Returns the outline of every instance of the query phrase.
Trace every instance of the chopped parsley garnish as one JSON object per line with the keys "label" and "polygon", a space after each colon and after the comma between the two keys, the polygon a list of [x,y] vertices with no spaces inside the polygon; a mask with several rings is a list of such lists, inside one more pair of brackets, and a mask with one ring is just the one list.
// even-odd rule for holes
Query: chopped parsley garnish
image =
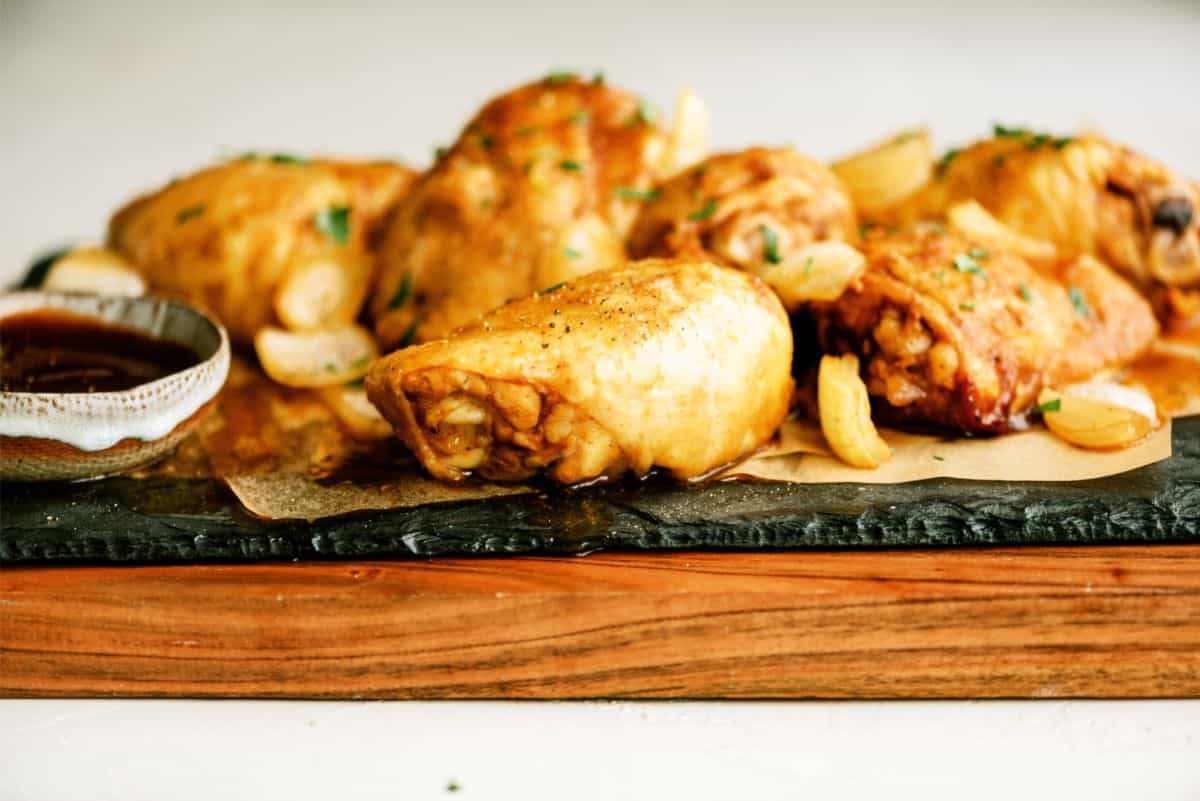
{"label": "chopped parsley garnish", "polygon": [[236,157],[237,161],[267,160],[274,163],[283,164],[306,165],[311,162],[308,158],[282,152],[270,154],[263,154],[256,151],[248,151]]}
{"label": "chopped parsley garnish", "polygon": [[688,215],[688,219],[692,221],[700,221],[709,218],[715,211],[717,207],[717,201],[710,197],[701,208]]}
{"label": "chopped parsley garnish", "polygon": [[446,792],[451,793],[456,793],[460,790],[460,786],[457,782],[452,780],[447,784],[446,788]]}
{"label": "chopped parsley garnish", "polygon": [[943,457],[938,455],[934,455],[933,454],[932,459],[938,461],[945,461]]}
{"label": "chopped parsley garnish", "polygon": [[449,149],[443,146],[437,146],[434,150],[435,159],[441,160],[446,154]]}
{"label": "chopped parsley garnish", "polygon": [[582,253],[575,249],[570,247],[566,247],[563,252],[566,257],[573,259],[577,259],[582,257]]}
{"label": "chopped parsley garnish", "polygon": [[957,148],[950,148],[939,160],[936,165],[936,173],[939,178],[944,176],[952,162],[961,154],[961,149]]}
{"label": "chopped parsley garnish", "polygon": [[813,269],[814,263],[814,258],[810,255],[806,260],[804,271],[804,275],[807,276],[811,275]]}
{"label": "chopped parsley garnish", "polygon": [[560,289],[567,284],[566,280],[561,282],[557,283],[538,293],[539,295],[543,295],[552,293]]}
{"label": "chopped parsley garnish", "polygon": [[590,119],[590,112],[584,108],[571,114],[569,119],[572,123],[581,124],[586,124]]}
{"label": "chopped parsley garnish", "polygon": [[325,371],[330,372],[337,372],[338,370],[337,365],[332,362],[326,362],[323,366]]}
{"label": "chopped parsley garnish", "polygon": [[778,264],[780,261],[780,256],[778,250],[778,240],[774,231],[764,223],[760,227],[764,242],[763,251],[765,260],[772,264]]}
{"label": "chopped parsley garnish", "polygon": [[645,98],[639,98],[636,114],[636,121],[645,124],[652,124],[656,121],[657,113],[653,106]]}
{"label": "chopped parsley garnish", "polygon": [[1091,317],[1091,311],[1081,291],[1075,285],[1068,288],[1068,294],[1076,314],[1082,317]]}
{"label": "chopped parsley garnish", "polygon": [[1024,284],[1019,284],[1018,291],[1022,298],[1027,302],[1032,302],[1033,298],[1033,295],[1030,289]]}
{"label": "chopped parsley garnish", "polygon": [[1062,150],[1074,141],[1073,137],[1062,137],[1054,140],[1053,143],[1053,147],[1057,150]]}
{"label": "chopped parsley garnish", "polygon": [[604,70],[597,70],[593,76],[592,80],[594,84],[599,85],[604,85],[606,80]]}
{"label": "chopped parsley garnish", "polygon": [[1040,133],[1032,136],[1025,145],[1026,149],[1031,150],[1036,150],[1052,138],[1049,134]]}
{"label": "chopped parsley garnish", "polygon": [[860,238],[865,238],[870,231],[878,227],[875,223],[864,223],[859,225],[859,229],[858,233]]}
{"label": "chopped parsley garnish", "polygon": [[981,260],[989,259],[990,255],[986,249],[976,247],[968,250],[968,254],[972,259]]}
{"label": "chopped parsley garnish", "polygon": [[420,321],[420,317],[414,319],[402,335],[397,346],[399,348],[406,348],[414,343]]}
{"label": "chopped parsley garnish", "polygon": [[972,302],[964,302],[959,304],[959,309],[965,311],[973,311],[975,308],[975,304]]}
{"label": "chopped parsley garnish", "polygon": [[413,282],[411,274],[405,274],[401,283],[389,302],[388,307],[391,309],[399,308],[406,304],[411,294],[412,286]]}
{"label": "chopped parsley garnish", "polygon": [[636,188],[623,186],[618,186],[615,190],[615,194],[622,199],[649,201],[656,199],[658,196],[658,190],[653,188],[642,190]]}
{"label": "chopped parsley garnish", "polygon": [[365,383],[365,377],[361,377],[345,383],[343,386],[348,389],[361,388]]}
{"label": "chopped parsley garnish", "polygon": [[534,134],[539,130],[539,126],[523,126],[515,131],[515,134],[522,137]]}
{"label": "chopped parsley garnish", "polygon": [[183,209],[176,214],[176,224],[183,223],[199,216],[204,212],[206,206],[200,205],[194,205]]}
{"label": "chopped parsley garnish", "polygon": [[1055,411],[1059,411],[1061,408],[1061,398],[1056,398],[1045,403],[1040,404],[1036,407],[1038,412],[1042,413]]}
{"label": "chopped parsley garnish", "polygon": [[993,127],[993,132],[996,137],[1011,138],[1023,138],[1030,135],[1031,131],[1025,128],[1010,128],[1000,124],[995,124]]}
{"label": "chopped parsley garnish", "polygon": [[364,356],[357,359],[350,364],[351,369],[358,369],[366,366],[372,360],[370,356]]}
{"label": "chopped parsley garnish", "polygon": [[992,158],[992,166],[997,169],[1003,166],[1006,161],[1006,156],[1003,154],[998,154]]}
{"label": "chopped parsley garnish", "polygon": [[490,135],[483,133],[479,134],[479,143],[485,150],[489,150],[493,147],[494,141]]}
{"label": "chopped parsley garnish", "polygon": [[333,206],[327,209],[319,211],[314,215],[314,224],[319,231],[337,243],[343,245],[348,242],[350,230],[350,208],[346,206]]}
{"label": "chopped parsley garnish", "polygon": [[953,265],[957,271],[976,275],[982,278],[987,278],[984,271],[971,255],[967,254],[960,254],[954,258]]}
{"label": "chopped parsley garnish", "polygon": [[564,160],[559,162],[559,166],[562,170],[577,172],[582,171],[583,166],[580,162],[573,160]]}
{"label": "chopped parsley garnish", "polygon": [[546,76],[545,81],[548,85],[555,86],[561,85],[573,81],[578,77],[576,72],[571,71],[562,70],[552,72]]}

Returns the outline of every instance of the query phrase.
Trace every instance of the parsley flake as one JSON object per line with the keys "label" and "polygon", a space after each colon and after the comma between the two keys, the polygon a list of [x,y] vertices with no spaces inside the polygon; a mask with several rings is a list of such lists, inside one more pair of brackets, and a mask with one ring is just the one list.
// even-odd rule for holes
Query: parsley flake
{"label": "parsley flake", "polygon": [[656,121],[657,113],[653,106],[644,98],[640,98],[638,102],[636,114],[636,121],[645,124],[652,124]]}
{"label": "parsley flake", "polygon": [[606,79],[605,74],[603,70],[597,70],[593,76],[592,82],[597,85],[604,85]]}
{"label": "parsley flake", "polygon": [[944,457],[938,455],[934,455],[933,454],[932,459],[938,461],[943,462],[945,461]]}
{"label": "parsley flake", "polygon": [[539,126],[523,126],[515,131],[515,135],[525,137],[534,134],[539,130]]}
{"label": "parsley flake", "polygon": [[370,356],[364,356],[357,359],[350,364],[351,369],[359,369],[368,365],[372,359]]}
{"label": "parsley flake", "polygon": [[400,285],[390,300],[388,305],[389,309],[395,309],[404,306],[407,302],[411,294],[412,286],[413,282],[411,274],[405,274]]}
{"label": "parsley flake", "polygon": [[1025,145],[1026,149],[1031,150],[1036,150],[1042,146],[1042,145],[1051,140],[1051,135],[1040,133],[1032,136]]}
{"label": "parsley flake", "polygon": [[1025,128],[1010,128],[1000,124],[995,124],[993,127],[993,133],[996,137],[1009,138],[1023,138],[1030,135],[1031,131]]}
{"label": "parsley flake", "polygon": [[814,263],[814,257],[810,256],[806,260],[804,270],[804,274],[807,278],[807,276],[811,275],[813,269]]}
{"label": "parsley flake", "polygon": [[563,251],[564,255],[572,259],[577,259],[582,257],[582,253],[575,249],[570,247],[566,247]]}
{"label": "parsley flake", "polygon": [[987,278],[984,271],[971,255],[967,254],[960,254],[954,258],[953,265],[957,271],[976,275],[982,278]]}
{"label": "parsley flake", "polygon": [[1040,404],[1036,407],[1038,412],[1043,413],[1057,411],[1061,410],[1061,398],[1056,398],[1045,403]]}
{"label": "parsley flake", "polygon": [[717,207],[717,201],[710,197],[701,208],[688,215],[689,221],[699,221],[704,220],[712,216]]}
{"label": "parsley flake", "polygon": [[772,264],[777,264],[781,261],[778,249],[778,240],[774,231],[764,223],[760,227],[764,243],[763,250],[765,260]]}
{"label": "parsley flake", "polygon": [[630,200],[652,201],[658,197],[658,190],[653,188],[642,190],[636,188],[623,186],[617,186],[614,193],[620,198]]}
{"label": "parsley flake", "polygon": [[562,170],[577,172],[583,170],[583,166],[580,162],[573,160],[564,160],[559,162],[559,166]]}
{"label": "parsley flake", "polygon": [[269,156],[269,160],[274,163],[282,164],[305,165],[309,164],[310,160],[306,157],[285,153],[276,153]]}
{"label": "parsley flake", "polygon": [[204,205],[193,205],[179,211],[176,216],[176,223],[179,224],[186,222],[203,214],[205,207]]}
{"label": "parsley flake", "polygon": [[350,227],[350,208],[346,206],[332,206],[327,209],[319,211],[314,215],[314,223],[317,229],[338,244],[344,245],[349,241]]}
{"label": "parsley flake", "polygon": [[975,247],[968,250],[968,254],[972,259],[981,260],[985,260],[989,258],[990,254],[986,249]]}
{"label": "parsley flake", "polygon": [[557,283],[538,293],[539,295],[543,295],[552,293],[560,289],[567,284],[566,280],[561,282]]}
{"label": "parsley flake", "polygon": [[589,122],[590,118],[590,112],[584,108],[571,114],[569,119],[572,123],[579,124],[585,124]]}
{"label": "parsley flake", "polygon": [[577,79],[577,73],[565,70],[558,70],[547,75],[545,79],[545,83],[551,86],[556,86],[568,83]]}
{"label": "parsley flake", "polygon": [[957,148],[951,148],[939,159],[936,165],[936,173],[939,178],[944,177],[951,164],[961,153],[961,149]]}
{"label": "parsley flake", "polygon": [[972,302],[964,302],[959,304],[959,309],[965,311],[973,311],[975,308],[975,304]]}
{"label": "parsley flake", "polygon": [[411,346],[415,341],[418,327],[420,322],[420,318],[416,317],[404,332],[396,346],[401,349]]}
{"label": "parsley flake", "polygon": [[1018,291],[1022,298],[1027,302],[1032,302],[1033,298],[1031,290],[1024,284],[1019,284]]}
{"label": "parsley flake", "polygon": [[1062,137],[1054,140],[1053,143],[1053,147],[1057,150],[1062,150],[1074,141],[1073,137]]}
{"label": "parsley flake", "polygon": [[1072,286],[1068,289],[1068,294],[1076,314],[1082,317],[1091,317],[1091,312],[1090,308],[1078,287]]}

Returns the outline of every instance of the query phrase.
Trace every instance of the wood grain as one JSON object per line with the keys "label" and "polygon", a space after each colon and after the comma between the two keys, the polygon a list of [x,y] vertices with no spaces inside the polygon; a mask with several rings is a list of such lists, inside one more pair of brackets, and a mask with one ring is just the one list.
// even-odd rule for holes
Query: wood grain
{"label": "wood grain", "polygon": [[790,698],[1149,697],[1200,695],[1200,545],[869,552],[599,554],[583,558],[453,559],[416,562],[319,562],[230,566],[7,568],[0,571],[0,693],[19,696],[162,696],[372,698],[786,697]]}

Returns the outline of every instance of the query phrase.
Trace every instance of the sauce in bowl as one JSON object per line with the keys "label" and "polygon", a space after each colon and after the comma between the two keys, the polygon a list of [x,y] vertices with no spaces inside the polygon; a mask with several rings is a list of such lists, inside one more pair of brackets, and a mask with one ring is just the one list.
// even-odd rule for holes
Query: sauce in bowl
{"label": "sauce in bowl", "polygon": [[0,391],[32,393],[85,393],[122,391],[156,380],[196,365],[202,360],[193,349],[177,342],[153,337],[134,329],[110,324],[88,317],[57,310],[40,309],[0,317]]}

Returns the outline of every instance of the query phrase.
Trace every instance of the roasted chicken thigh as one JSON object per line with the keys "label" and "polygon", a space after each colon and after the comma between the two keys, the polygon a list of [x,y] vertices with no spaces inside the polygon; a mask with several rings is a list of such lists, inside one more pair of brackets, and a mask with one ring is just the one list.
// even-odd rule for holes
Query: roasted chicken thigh
{"label": "roasted chicken thigh", "polygon": [[[311,161],[283,155],[243,157],[187,176],[133,202],[116,213],[109,226],[109,245],[145,275],[151,288],[208,306],[218,315],[235,340],[248,344],[261,327],[277,322],[274,306],[276,289],[291,271],[318,257],[354,269],[370,270],[369,244],[383,217],[414,178],[414,172],[394,163]],[[371,276],[363,274],[358,305],[362,304]]]}
{"label": "roasted chicken thigh", "polygon": [[812,242],[831,240],[850,241],[857,237],[855,215],[851,200],[841,182],[825,165],[789,149],[756,147],[746,150],[715,155],[658,186],[641,209],[630,239],[630,254],[636,258],[685,255],[716,259],[724,264],[757,273],[764,264],[778,263],[792,252]]}
{"label": "roasted chicken thigh", "polygon": [[668,138],[655,123],[653,111],[639,98],[597,80],[583,81],[572,75],[552,75],[542,81],[516,89],[489,102],[401,204],[389,226],[381,250],[381,274],[372,305],[378,339],[386,345],[436,339],[505,302],[625,260],[625,240],[642,196],[670,167],[666,155]]}
{"label": "roasted chicken thigh", "polygon": [[895,232],[873,230],[862,243],[867,265],[859,279],[835,302],[811,304],[823,352],[858,354],[867,388],[881,419],[924,424],[972,433],[996,433],[1020,426],[1042,388],[1086,379],[1105,369],[1125,365],[1146,348],[1157,334],[1157,324],[1148,302],[1121,278],[1094,258],[1084,256],[1034,270],[1023,258],[942,231],[939,226],[917,224]]}
{"label": "roasted chicken thigh", "polygon": [[701,476],[765,444],[786,415],[791,389],[790,369],[792,342],[787,317],[773,293],[753,276],[694,260],[649,260],[580,277],[564,286],[504,305],[445,338],[400,350],[373,363],[365,381],[368,395],[427,470],[438,479],[457,480],[472,473],[495,480],[522,480],[541,472],[564,485],[660,467],[683,479]]}
{"label": "roasted chicken thigh", "polygon": [[1152,299],[1162,319],[1170,325],[1200,324],[1200,187],[1151,159],[1095,135],[1061,138],[998,126],[994,137],[946,155],[930,183],[889,217],[908,221],[938,217],[957,203],[975,199],[1004,224],[1020,233],[1054,243],[1062,256],[1088,254],[1096,256],[1130,279]]}

